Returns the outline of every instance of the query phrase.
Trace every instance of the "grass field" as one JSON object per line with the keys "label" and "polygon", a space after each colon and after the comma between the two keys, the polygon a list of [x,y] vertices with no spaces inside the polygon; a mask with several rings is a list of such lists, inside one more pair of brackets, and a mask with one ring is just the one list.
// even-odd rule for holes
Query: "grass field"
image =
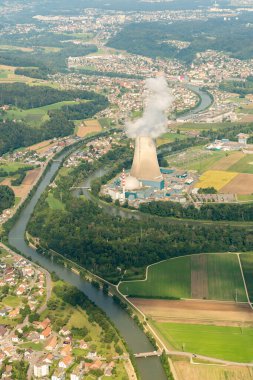
{"label": "grass field", "polygon": [[61,102],[60,102],[41,107],[28,109],[29,110],[16,109],[12,109],[8,111],[7,112],[7,117],[11,120],[15,119],[19,120],[23,120],[31,124],[36,123],[36,126],[37,125],[49,119],[48,115],[48,111],[55,110],[57,110],[66,105],[71,105],[76,103],[76,101],[63,101]]}
{"label": "grass field", "polygon": [[246,254],[241,254],[240,257],[241,262],[246,283],[247,287],[247,288],[251,302],[253,303],[253,253],[244,253]]}
{"label": "grass field", "polygon": [[244,173],[253,174],[253,154],[247,154],[243,157],[237,162],[229,168],[229,171],[241,173]]}
{"label": "grass field", "polygon": [[168,260],[150,267],[148,271],[148,277],[147,281],[135,281],[122,283],[119,288],[122,293],[133,296],[156,298],[154,297],[163,298],[168,298],[172,297],[177,298],[190,298],[190,257],[181,257],[173,260]]}
{"label": "grass field", "polygon": [[162,135],[157,139],[157,144],[158,146],[175,141],[176,140],[182,140],[187,138],[187,135],[175,133],[166,133]]}
{"label": "grass field", "polygon": [[[196,298],[200,299],[205,298],[213,300],[229,300],[234,301],[237,296],[237,301],[247,301],[237,256],[232,254],[205,254],[201,255],[194,255],[172,259],[150,266],[148,270],[148,277],[147,281],[127,281],[120,284],[119,289],[122,293],[134,297],[159,298]],[[205,260],[197,262],[198,258],[205,258]],[[201,287],[205,287],[203,291]],[[198,288],[196,293],[195,288]]]}
{"label": "grass field", "polygon": [[2,301],[3,304],[7,306],[14,307],[16,307],[20,305],[21,304],[21,300],[18,298],[20,297],[14,296],[9,295],[5,297]]}
{"label": "grass field", "polygon": [[211,168],[217,162],[226,156],[226,153],[221,151],[209,151],[204,149],[204,146],[200,146],[191,148],[184,152],[181,152],[172,156],[167,157],[168,162],[173,166],[187,170],[195,170],[200,173],[202,173]]}
{"label": "grass field", "polygon": [[47,198],[47,202],[50,208],[54,210],[64,210],[65,208],[63,203],[58,199],[54,197],[52,193],[49,193]]}
{"label": "grass field", "polygon": [[200,178],[199,177],[199,181],[196,185],[197,188],[204,188],[213,187],[217,190],[219,191],[233,179],[237,176],[238,173],[234,172],[230,172],[213,170],[209,170],[205,172],[204,172]]}
{"label": "grass field", "polygon": [[177,350],[183,351],[182,350],[221,359],[240,362],[253,362],[253,347],[252,343],[253,339],[253,328],[230,327],[203,325],[195,325],[171,323],[156,323],[154,324],[169,346],[173,346]]}
{"label": "grass field", "polygon": [[10,173],[16,172],[19,169],[25,167],[30,166],[32,165],[22,164],[24,163],[12,162],[7,162],[9,163],[0,164],[0,169],[4,170]]}

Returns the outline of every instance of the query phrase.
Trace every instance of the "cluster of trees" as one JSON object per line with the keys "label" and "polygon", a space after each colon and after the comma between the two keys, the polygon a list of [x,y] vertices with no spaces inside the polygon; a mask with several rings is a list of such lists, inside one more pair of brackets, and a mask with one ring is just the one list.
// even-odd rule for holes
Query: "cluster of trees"
{"label": "cluster of trees", "polygon": [[220,83],[219,87],[222,91],[226,91],[231,93],[235,93],[239,94],[243,96],[248,94],[252,94],[253,90],[253,77],[251,76],[249,76],[246,81],[242,80],[232,80],[224,81]]}
{"label": "cluster of trees", "polygon": [[232,124],[222,128],[216,130],[212,129],[206,130],[201,131],[201,136],[212,140],[226,138],[235,141],[239,138],[236,136],[240,133],[252,134],[253,130],[253,123],[249,123],[243,124],[237,123],[239,124]]}
{"label": "cluster of trees", "polygon": [[29,77],[33,78],[46,80],[48,77],[48,75],[52,73],[48,68],[41,66],[43,67],[37,67],[19,68],[15,69],[15,74]]}
{"label": "cluster of trees", "polygon": [[95,100],[91,100],[86,103],[79,103],[71,105],[63,106],[61,109],[69,120],[80,120],[91,117],[91,115],[94,115],[104,109],[109,105],[108,99],[101,95],[97,94],[97,96]]}
{"label": "cluster of trees", "polygon": [[200,208],[197,208],[193,205],[184,206],[179,203],[175,202],[169,202],[154,201],[147,203],[140,205],[140,211],[154,215],[165,217],[170,217],[188,219],[202,220],[225,221],[253,221],[253,204],[241,204],[225,203],[227,204],[208,203],[201,205]]}
{"label": "cluster of trees", "polygon": [[112,78],[116,77],[117,78],[121,78],[138,79],[142,79],[145,77],[138,75],[130,74],[118,72],[105,72],[93,70],[83,69],[81,69],[77,71],[79,71],[84,74],[87,75],[104,76]]}
{"label": "cluster of trees", "polygon": [[[135,23],[129,24],[109,40],[108,45],[117,49],[126,50],[131,53],[139,54],[154,58],[158,57],[175,58],[183,61],[188,64],[192,62],[198,52],[209,50],[225,51],[234,57],[242,59],[248,59],[253,57],[253,47],[249,47],[247,42],[249,38],[253,38],[253,29],[247,27],[247,22],[251,22],[248,15],[244,15],[238,20],[231,20],[225,23],[222,18],[216,19],[185,21],[179,21],[171,23],[159,22],[151,22]],[[169,40],[177,40],[191,43],[188,47],[181,49],[174,45],[167,42]]]}
{"label": "cluster of trees", "polygon": [[10,208],[15,204],[15,195],[13,191],[9,186],[5,185],[0,185],[0,214],[1,214],[3,210]]}
{"label": "cluster of trees", "polygon": [[[58,90],[54,88],[45,86],[29,86],[23,83],[4,84],[4,83],[0,85],[0,105],[12,105],[19,108],[23,109],[27,109],[40,107],[64,101],[79,99],[92,101],[96,104],[97,103],[103,103],[107,105],[107,99],[102,95],[98,94],[94,92],[77,90]],[[74,117],[69,117],[70,119],[74,119]]]}
{"label": "cluster of trees", "polygon": [[8,120],[4,121],[0,121],[0,155],[18,148],[23,147],[29,146],[40,141],[56,137],[61,137],[69,135],[73,133],[74,127],[74,123],[66,118],[63,112],[59,111],[55,111],[50,113],[50,119],[43,124],[38,128],[33,128],[28,126],[22,122],[17,122],[17,123]]}

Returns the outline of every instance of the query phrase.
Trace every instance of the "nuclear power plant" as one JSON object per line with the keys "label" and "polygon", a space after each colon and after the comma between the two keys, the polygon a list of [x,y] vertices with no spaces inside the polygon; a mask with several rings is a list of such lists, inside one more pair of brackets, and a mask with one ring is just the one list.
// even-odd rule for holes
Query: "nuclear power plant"
{"label": "nuclear power plant", "polygon": [[132,166],[130,172],[130,176],[126,177],[125,184],[126,190],[132,190],[147,186],[159,189],[162,189],[164,186],[164,182],[163,177],[160,170],[158,161],[157,156],[156,147],[154,139],[148,136],[138,136],[135,140],[135,148],[133,161]]}

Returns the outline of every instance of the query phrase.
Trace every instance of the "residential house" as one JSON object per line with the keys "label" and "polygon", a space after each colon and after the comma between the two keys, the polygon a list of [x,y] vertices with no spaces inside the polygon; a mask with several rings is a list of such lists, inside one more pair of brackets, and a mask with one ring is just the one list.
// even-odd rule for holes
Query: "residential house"
{"label": "residential house", "polygon": [[50,337],[50,336],[52,332],[51,327],[49,326],[46,328],[40,333],[40,339],[43,340],[49,337]]}
{"label": "residential house", "polygon": [[80,380],[82,379],[84,375],[84,371],[85,367],[84,363],[80,363],[79,365],[75,367],[70,375],[70,380]]}
{"label": "residential house", "polygon": [[113,361],[111,362],[106,366],[104,371],[104,375],[108,377],[112,376],[112,371],[115,366],[115,364]]}
{"label": "residential house", "polygon": [[34,376],[38,378],[44,377],[48,375],[49,373],[49,365],[47,363],[43,363],[40,358],[34,366]]}
{"label": "residential house", "polygon": [[64,346],[61,351],[61,356],[69,356],[71,354],[72,350],[72,349],[71,345],[64,345]]}
{"label": "residential house", "polygon": [[67,336],[71,334],[70,330],[69,330],[66,326],[62,328],[59,332],[60,335]]}
{"label": "residential house", "polygon": [[45,346],[45,349],[49,351],[53,351],[55,348],[57,344],[57,336],[52,336],[54,337],[50,338],[49,339]]}
{"label": "residential house", "polygon": [[17,307],[16,308],[10,311],[9,314],[9,318],[13,318],[13,319],[17,317],[19,314],[20,309],[21,308]]}
{"label": "residential house", "polygon": [[4,325],[0,325],[0,337],[2,338],[6,335],[8,331],[6,327]]}
{"label": "residential house", "polygon": [[73,357],[69,355],[70,356],[66,356],[59,361],[59,367],[62,368],[66,369],[71,365],[73,361]]}
{"label": "residential house", "polygon": [[51,378],[51,380],[64,380],[65,378],[65,370],[62,368],[57,368]]}

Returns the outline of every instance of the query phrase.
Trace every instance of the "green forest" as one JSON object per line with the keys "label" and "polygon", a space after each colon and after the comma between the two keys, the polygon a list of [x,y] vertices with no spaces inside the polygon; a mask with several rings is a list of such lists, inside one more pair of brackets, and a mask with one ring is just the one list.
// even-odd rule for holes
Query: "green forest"
{"label": "green forest", "polygon": [[12,189],[8,186],[4,185],[0,185],[0,215],[3,211],[4,210],[10,208],[14,205],[15,201],[15,195]]}

